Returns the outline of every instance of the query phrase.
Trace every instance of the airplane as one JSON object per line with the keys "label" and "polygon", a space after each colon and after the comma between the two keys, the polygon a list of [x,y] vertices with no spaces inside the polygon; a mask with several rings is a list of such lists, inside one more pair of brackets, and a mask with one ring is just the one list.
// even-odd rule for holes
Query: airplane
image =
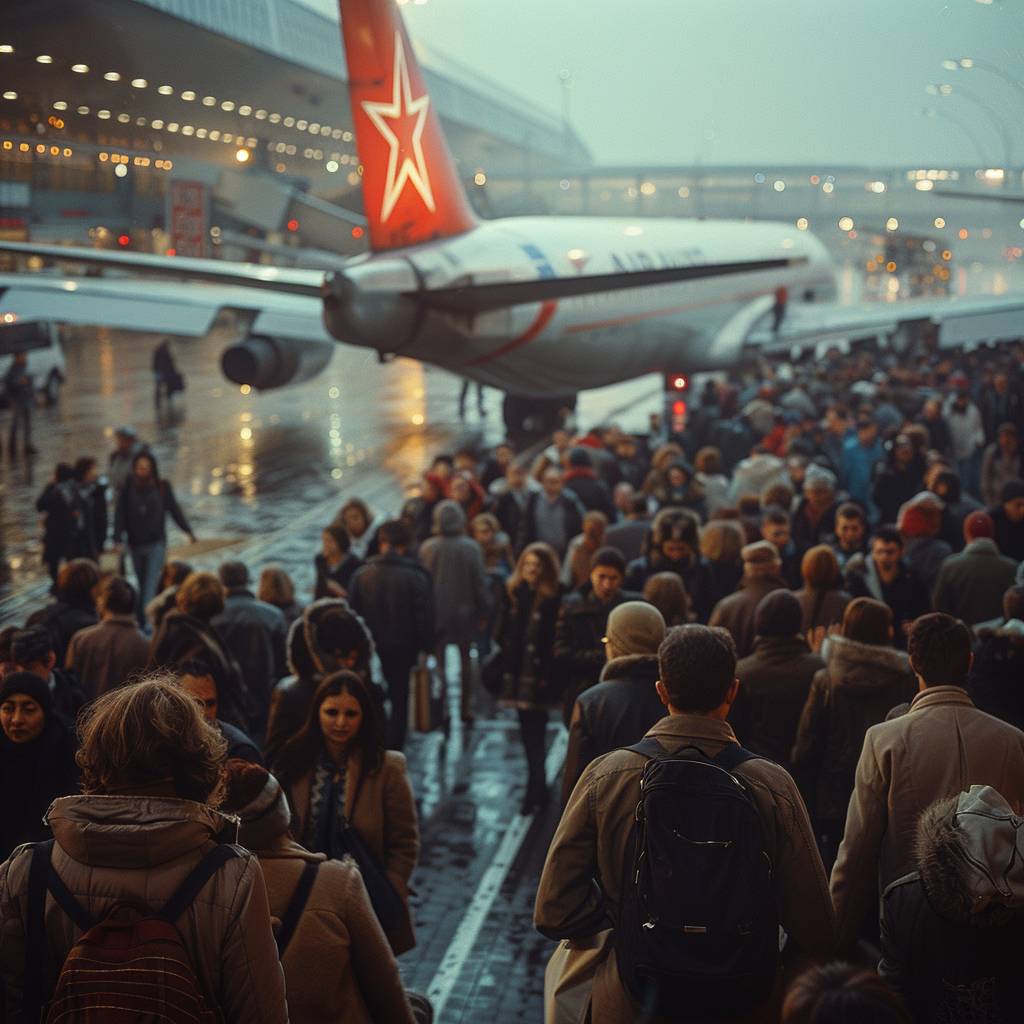
{"label": "airplane", "polygon": [[[795,344],[812,337],[818,321],[835,336],[847,321],[854,332],[939,333],[947,320],[957,319],[956,337],[972,334],[973,316],[987,339],[1020,335],[1024,297],[991,297],[966,307],[954,300],[919,300],[903,322],[891,302],[849,311],[835,303],[837,273],[825,246],[811,234],[784,223],[654,218],[522,217],[480,221],[469,203],[395,0],[340,0],[342,38],[347,61],[352,115],[361,164],[369,253],[338,261],[335,269],[281,267],[26,243],[0,242],[0,250],[136,274],[132,277],[54,278],[37,274],[0,275],[0,313],[172,333],[205,333],[220,309],[242,311],[249,333],[222,353],[222,370],[229,381],[261,390],[307,379],[324,368],[338,342],[372,348],[382,358],[413,357],[505,392],[504,417],[510,434],[549,429],[578,392],[656,372],[684,382],[693,372],[735,367],[769,317],[780,289],[801,299]],[[784,327],[767,335],[775,349],[787,341]]]}

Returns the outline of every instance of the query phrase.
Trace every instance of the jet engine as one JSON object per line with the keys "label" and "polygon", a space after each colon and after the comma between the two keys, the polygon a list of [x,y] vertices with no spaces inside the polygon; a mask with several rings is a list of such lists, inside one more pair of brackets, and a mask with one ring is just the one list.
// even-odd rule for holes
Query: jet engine
{"label": "jet engine", "polygon": [[229,380],[239,385],[248,385],[260,391],[303,382],[313,377],[324,369],[332,358],[335,346],[322,340],[310,339],[281,338],[257,334],[253,334],[223,350],[221,361],[222,371]]}

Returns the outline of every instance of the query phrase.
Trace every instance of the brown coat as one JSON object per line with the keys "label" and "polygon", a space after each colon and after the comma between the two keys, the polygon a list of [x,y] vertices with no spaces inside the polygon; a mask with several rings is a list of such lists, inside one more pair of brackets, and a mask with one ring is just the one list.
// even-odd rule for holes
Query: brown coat
{"label": "brown coat", "polygon": [[123,684],[146,669],[149,658],[149,642],[138,629],[135,619],[132,615],[108,615],[99,623],[79,631],[72,636],[65,658],[65,667],[75,671],[88,698],[92,699]]}
{"label": "brown coat", "polygon": [[[381,769],[365,777],[354,813],[351,808],[360,772],[359,754],[354,754],[349,761],[346,774],[346,807],[350,814],[350,820],[369,849],[383,867],[405,904],[405,919],[388,937],[396,955],[415,947],[415,937],[408,905],[409,880],[416,865],[419,848],[418,822],[404,755],[396,751],[386,751]],[[313,772],[309,771],[288,789],[287,796],[293,814],[292,831],[301,841],[305,838],[310,822],[310,801]]]}
{"label": "brown coat", "polygon": [[713,609],[708,624],[725,628],[729,631],[735,641],[738,658],[744,658],[753,652],[755,635],[754,621],[756,609],[762,598],[775,590],[787,588],[787,582],[779,575],[747,575],[742,579],[736,592],[720,600]]}
{"label": "brown coat", "polygon": [[397,963],[375,915],[357,867],[351,860],[326,861],[322,854],[311,853],[282,835],[266,848],[257,851],[266,884],[272,917],[279,921],[283,918],[305,865],[313,860],[321,862],[304,911],[283,957],[290,1024],[413,1024],[413,1017],[401,983]]}
{"label": "brown coat", "polygon": [[918,693],[905,714],[868,729],[857,768],[854,793],[850,801],[844,836],[831,877],[831,894],[835,906],[841,950],[851,946],[868,915],[877,911],[879,894],[894,880],[916,869],[914,850],[918,816],[934,801],[960,793],[976,783],[995,787],[1019,815],[1024,808],[1024,733],[976,708],[963,688],[952,686],[935,686]]}
{"label": "brown coat", "polygon": [[817,627],[827,627],[842,622],[845,609],[852,599],[849,593],[841,589],[821,591],[805,587],[795,592],[803,613],[802,630],[804,634]]}
{"label": "brown coat", "polygon": [[[645,757],[621,748],[591,762],[576,785],[549,849],[537,893],[534,915],[535,926],[551,939],[582,938],[616,924],[623,895],[622,883]],[[802,950],[827,960],[834,944],[834,920],[825,875],[804,805],[795,784],[785,770],[767,760],[755,759],[742,764],[736,771],[750,786],[763,823],[766,848],[773,864],[781,924]],[[711,757],[736,740],[728,723],[697,715],[667,715],[647,732],[670,750],[691,743]],[[641,1011],[619,983],[614,953],[597,970],[592,997],[592,1024],[614,1024],[640,1019]]]}
{"label": "brown coat", "polygon": [[[226,818],[204,805],[181,799],[113,796],[79,796],[56,799],[48,814],[56,842],[52,858],[54,870],[95,921],[119,901],[135,901],[158,910],[230,823]],[[264,883],[256,858],[240,848],[241,856],[227,862],[203,889],[180,920],[179,928],[202,991],[211,1006],[219,1006],[231,1024],[285,1024],[288,1020],[283,973],[278,960]],[[25,927],[31,847],[20,847],[0,869],[0,977],[6,1001],[0,1020],[19,1021],[25,966]],[[45,921],[54,974],[47,980],[50,985],[80,932],[49,895],[46,900]]]}

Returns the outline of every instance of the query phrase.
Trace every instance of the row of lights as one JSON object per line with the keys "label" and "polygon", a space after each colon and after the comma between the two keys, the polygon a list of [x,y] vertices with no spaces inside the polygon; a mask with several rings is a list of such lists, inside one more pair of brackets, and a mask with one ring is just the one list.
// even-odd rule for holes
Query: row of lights
{"label": "row of lights", "polygon": [[28,142],[17,142],[5,138],[0,145],[1,151],[10,152],[30,153],[34,150],[37,155],[46,155],[48,152],[50,156],[67,158],[73,155],[73,148],[37,143],[34,147]]}

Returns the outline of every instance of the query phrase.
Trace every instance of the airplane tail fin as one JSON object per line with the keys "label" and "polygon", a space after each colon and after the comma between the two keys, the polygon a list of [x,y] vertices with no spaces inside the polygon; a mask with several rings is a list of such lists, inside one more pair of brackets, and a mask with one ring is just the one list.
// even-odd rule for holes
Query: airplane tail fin
{"label": "airplane tail fin", "polygon": [[351,107],[360,161],[363,167],[363,193],[372,249],[379,252],[465,232],[477,224],[440,127],[439,117],[426,90],[424,79],[394,0],[340,0],[341,26],[348,68]]}

